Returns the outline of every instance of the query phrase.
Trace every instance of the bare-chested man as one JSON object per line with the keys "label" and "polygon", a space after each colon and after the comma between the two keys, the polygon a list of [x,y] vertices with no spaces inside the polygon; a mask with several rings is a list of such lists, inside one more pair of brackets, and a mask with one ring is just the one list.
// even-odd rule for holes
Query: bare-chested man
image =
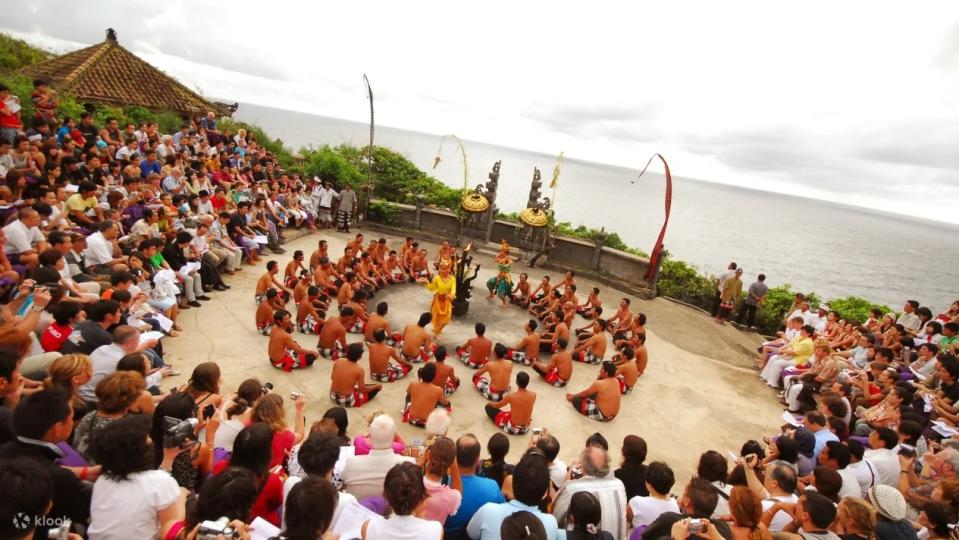
{"label": "bare-chested man", "polygon": [[277,280],[276,276],[279,271],[279,265],[275,260],[267,261],[266,269],[267,271],[258,279],[255,290],[255,300],[258,305],[264,299],[266,292],[271,286],[275,286],[278,291],[287,291],[287,288]]}
{"label": "bare-chested man", "polygon": [[518,281],[509,296],[510,302],[518,305],[522,307],[528,306],[531,298],[531,287],[526,273],[520,273]]}
{"label": "bare-chested man", "polygon": [[618,362],[614,360],[614,365],[616,365],[616,372],[615,376],[619,383],[621,394],[625,395],[631,393],[640,375],[639,370],[634,358],[634,351],[628,347],[622,351],[621,355],[617,355]]}
{"label": "bare-chested man", "polygon": [[642,313],[636,313],[628,331],[628,337],[623,337],[619,339],[614,338],[614,346],[618,349],[628,346],[636,349],[639,344],[639,335],[643,336],[643,344],[645,341],[645,333],[646,335],[645,325],[647,321],[646,315]]}
{"label": "bare-chested man", "polygon": [[421,249],[411,261],[410,272],[414,279],[423,279],[430,280],[432,279],[432,275],[429,269],[427,250]]}
{"label": "bare-chested man", "polygon": [[365,332],[366,325],[369,318],[366,309],[366,293],[362,290],[357,290],[354,294],[352,300],[345,305],[353,310],[355,317],[354,325],[348,328],[348,332],[352,333],[361,334]]}
{"label": "bare-chested man", "polygon": [[[489,401],[500,402],[510,390],[509,384],[513,365],[511,361],[505,359],[508,348],[503,343],[496,343],[493,349],[494,358],[485,363],[474,375],[472,379],[474,385],[481,395]],[[488,373],[490,378],[482,376]]]}
{"label": "bare-chested man", "polygon": [[407,253],[411,251],[415,253],[418,247],[418,245],[412,237],[406,237],[404,242],[401,246],[399,252],[399,257],[401,261],[405,260]]}
{"label": "bare-chested man", "polygon": [[508,351],[507,357],[514,362],[520,363],[528,366],[533,364],[538,358],[540,343],[540,336],[536,331],[538,324],[535,319],[529,319],[525,327],[526,334],[517,345]]}
{"label": "bare-chested man", "polygon": [[386,333],[382,328],[375,331],[373,335],[373,342],[369,344],[369,351],[370,373],[372,379],[379,382],[393,382],[402,378],[408,374],[412,368],[412,364],[404,360],[394,348],[386,343]]}
{"label": "bare-chested man", "polygon": [[319,240],[318,245],[318,249],[313,252],[310,257],[309,262],[309,268],[314,269],[319,265],[322,258],[329,258],[327,240]]}
{"label": "bare-chested man", "polygon": [[315,303],[319,294],[319,289],[314,286],[307,287],[307,294],[297,304],[297,319],[296,326],[302,333],[316,335],[320,334],[322,328],[325,322],[325,313],[321,313],[316,310]]}
{"label": "bare-chested man", "polygon": [[358,407],[368,402],[376,396],[382,388],[382,384],[365,384],[365,371],[358,363],[363,353],[363,343],[354,343],[347,347],[345,357],[334,361],[331,377],[330,399],[338,405],[344,407]]}
{"label": "bare-chested man", "polygon": [[400,258],[401,264],[406,272],[412,276],[413,272],[413,262],[418,256],[420,252],[417,241],[410,244],[404,244],[401,249],[400,254]]}
{"label": "bare-chested man", "polygon": [[588,297],[584,304],[579,307],[577,311],[583,318],[590,319],[597,318],[602,312],[600,294],[600,290],[598,287],[594,287]]}
{"label": "bare-chested man", "polygon": [[403,413],[403,421],[415,426],[425,427],[427,419],[434,409],[442,407],[451,412],[451,405],[447,399],[442,388],[434,384],[436,373],[436,367],[434,363],[428,363],[418,370],[418,381],[410,382],[407,389],[406,404]]}
{"label": "bare-chested man", "polygon": [[289,288],[293,288],[299,280],[297,275],[301,272],[307,270],[304,266],[303,262],[305,257],[302,250],[296,250],[293,255],[293,259],[287,264],[284,270],[284,281],[288,289]]}
{"label": "bare-chested man", "polygon": [[302,299],[306,296],[309,288],[312,284],[312,275],[307,271],[303,271],[292,287],[292,296],[295,303],[299,304]]}
{"label": "bare-chested man", "polygon": [[615,377],[616,367],[610,362],[604,362],[599,377],[585,390],[576,394],[566,393],[566,399],[571,402],[575,410],[588,418],[603,422],[610,421],[618,414],[621,404],[621,396],[619,382]]}
{"label": "bare-chested man", "polygon": [[336,262],[336,271],[342,275],[345,275],[352,266],[355,260],[355,253],[348,245],[344,249],[344,255]]}
{"label": "bare-chested man", "polygon": [[553,290],[541,299],[531,303],[528,309],[529,313],[541,319],[549,313],[554,313],[557,308],[561,305],[560,303],[562,296],[561,292],[558,290]]}
{"label": "bare-chested man", "polygon": [[435,262],[434,263],[434,268],[438,268],[440,264],[443,260],[449,261],[451,264],[456,251],[455,248],[450,245],[449,241],[444,240],[441,245],[438,249]]}
{"label": "bare-chested man", "polygon": [[259,302],[255,315],[255,323],[258,332],[265,336],[269,336],[273,325],[273,316],[276,309],[279,309],[277,303],[278,291],[274,288],[270,288],[266,291],[264,301]]}
{"label": "bare-chested man", "polygon": [[592,336],[583,341],[581,341],[572,353],[572,358],[577,361],[595,365],[603,362],[607,346],[607,337],[605,333],[605,329],[607,325],[606,321],[599,319],[595,321],[596,329]]}
{"label": "bare-chested man", "polygon": [[385,343],[394,347],[402,343],[402,335],[398,332],[392,332],[390,324],[386,318],[389,307],[386,302],[381,302],[377,304],[375,313],[370,314],[366,324],[365,335],[365,340],[371,343],[375,341],[373,337],[374,332],[383,329],[386,335]]}
{"label": "bare-chested man", "polygon": [[577,289],[576,285],[568,285],[564,287],[563,292],[561,299],[561,304],[565,306],[566,305],[572,305],[574,314],[578,309],[579,300],[576,294]]}
{"label": "bare-chested man", "polygon": [[381,237],[376,242],[369,251],[373,264],[380,268],[384,264],[388,252],[388,248],[386,239]]}
{"label": "bare-chested man", "polygon": [[386,285],[385,279],[372,262],[369,253],[363,252],[357,264],[357,274],[363,284],[371,289],[376,290]]}
{"label": "bare-chested man", "polygon": [[274,313],[273,324],[269,337],[268,353],[271,364],[275,367],[287,371],[308,367],[314,363],[317,357],[317,351],[306,349],[300,346],[292,337],[292,316],[288,311],[280,309]]}
{"label": "bare-chested man", "polygon": [[471,338],[462,346],[456,348],[456,354],[465,365],[474,369],[478,369],[487,363],[493,344],[485,335],[486,327],[484,323],[479,322],[474,325],[475,337]]}
{"label": "bare-chested man", "polygon": [[388,280],[389,283],[402,283],[407,281],[409,277],[400,260],[395,250],[391,250],[383,265],[383,273]]}
{"label": "bare-chested man", "polygon": [[571,354],[567,349],[568,343],[566,339],[559,339],[557,343],[558,351],[554,353],[548,363],[534,362],[532,365],[533,370],[540,374],[550,384],[556,387],[565,387],[572,376],[573,366]]}
{"label": "bare-chested man", "polygon": [[364,242],[365,238],[362,233],[357,233],[354,239],[347,242],[346,247],[350,249],[355,256],[359,254],[364,251]]}
{"label": "bare-chested man", "polygon": [[338,306],[342,307],[351,300],[356,289],[354,287],[355,279],[355,275],[352,271],[348,271],[344,276],[344,279],[340,285],[336,295]]}
{"label": "bare-chested man", "polygon": [[334,284],[338,279],[342,279],[342,276],[338,274],[333,266],[327,257],[322,257],[317,266],[313,267],[314,272],[313,276],[315,285],[319,286],[327,295],[336,295],[338,292],[338,287]]}
{"label": "bare-chested man", "polygon": [[534,303],[539,302],[549,297],[552,290],[552,286],[550,282],[550,278],[548,275],[543,277],[537,288],[533,290],[527,303],[528,306],[532,302]]}
{"label": "bare-chested man", "polygon": [[433,381],[434,384],[442,388],[447,397],[451,396],[458,388],[460,384],[460,379],[455,375],[455,371],[453,367],[446,364],[447,352],[445,346],[439,345],[434,352],[434,357],[436,369],[436,377]]}
{"label": "bare-chested man", "polygon": [[336,361],[346,350],[348,345],[346,340],[347,328],[353,324],[354,318],[354,314],[352,308],[345,307],[340,310],[340,315],[337,317],[330,317],[323,325],[320,331],[318,343],[318,348],[321,355]]}
{"label": "bare-chested man", "polygon": [[402,346],[402,353],[404,358],[411,363],[421,363],[427,361],[436,349],[436,344],[433,343],[431,334],[424,328],[432,321],[432,315],[428,312],[424,312],[418,319],[417,323],[407,325],[403,331]]}
{"label": "bare-chested man", "polygon": [[614,334],[614,339],[618,339],[615,336],[618,331],[625,332],[632,323],[633,315],[629,308],[630,306],[630,299],[625,297],[621,299],[619,307],[614,315],[607,320],[608,326],[607,328]]}
{"label": "bare-chested man", "polygon": [[[519,435],[524,434],[529,430],[532,420],[532,413],[536,398],[536,393],[526,389],[530,381],[528,373],[520,372],[516,376],[517,390],[508,394],[501,400],[495,403],[486,405],[485,410],[488,417],[505,432],[512,435]],[[510,406],[508,411],[503,411],[502,407]]]}
{"label": "bare-chested man", "polygon": [[[648,352],[645,344],[646,338],[646,334],[644,333],[637,336],[635,341],[636,347],[624,346],[622,350],[624,355],[626,350],[632,351],[639,376],[643,375],[647,366],[648,358]],[[613,357],[614,364],[622,361],[619,354]]]}
{"label": "bare-chested man", "polygon": [[570,332],[569,328],[563,320],[565,313],[561,310],[557,310],[555,314],[558,321],[553,331],[542,335],[540,341],[540,350],[544,352],[553,352],[557,350],[557,343],[559,339],[564,339],[569,343],[570,336]]}
{"label": "bare-chested man", "polygon": [[575,287],[575,271],[570,270],[565,273],[563,282],[558,286],[564,288]]}

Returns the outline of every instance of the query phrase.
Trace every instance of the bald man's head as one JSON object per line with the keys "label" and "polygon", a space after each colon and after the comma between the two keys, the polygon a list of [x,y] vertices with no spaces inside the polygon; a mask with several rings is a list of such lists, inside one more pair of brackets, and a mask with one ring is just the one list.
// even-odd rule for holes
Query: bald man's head
{"label": "bald man's head", "polygon": [[457,463],[461,471],[473,471],[478,463],[481,449],[480,443],[473,434],[467,434],[460,437],[456,442],[456,457]]}

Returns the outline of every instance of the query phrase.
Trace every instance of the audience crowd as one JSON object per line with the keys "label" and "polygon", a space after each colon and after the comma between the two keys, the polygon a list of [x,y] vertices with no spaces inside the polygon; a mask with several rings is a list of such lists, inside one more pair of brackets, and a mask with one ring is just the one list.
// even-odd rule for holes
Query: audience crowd
{"label": "audience crowd", "polygon": [[[201,308],[232,274],[258,262],[266,249],[281,254],[286,229],[334,225],[347,230],[357,199],[322,182],[286,174],[249,133],[220,130],[212,113],[167,136],[153,125],[95,126],[90,115],[60,121],[48,106],[23,131],[21,119],[8,107],[0,109],[0,164],[4,246],[0,267],[0,538],[249,538],[252,533],[291,540],[325,538],[404,539],[766,539],[770,538],[849,539],[946,538],[952,536],[959,509],[959,301],[942,315],[909,300],[900,314],[873,312],[867,321],[847,321],[826,306],[812,307],[798,295],[779,337],[760,346],[757,367],[764,382],[782,392],[785,424],[779,432],[738,448],[703,451],[692,478],[676,478],[668,461],[647,461],[648,445],[638,434],[611,443],[600,433],[561,441],[551,432],[499,416],[508,405],[514,420],[532,410],[526,371],[515,377],[519,389],[494,399],[487,412],[502,430],[483,442],[471,433],[451,433],[447,398],[459,381],[441,366],[447,352],[425,340],[379,359],[386,384],[408,373],[421,354],[434,359],[419,370],[420,382],[441,386],[442,392],[410,385],[410,418],[422,414],[423,439],[406,441],[390,415],[375,411],[361,430],[350,426],[345,408],[338,405],[307,426],[302,395],[281,396],[256,378],[222,389],[220,365],[209,361],[194,367],[186,385],[163,388],[175,368],[164,360],[163,341],[179,335],[178,311]],[[626,394],[646,368],[644,315],[632,313],[625,298],[611,318],[603,318],[598,289],[580,304],[571,272],[554,288],[547,278],[533,291],[524,274],[507,288],[503,270],[489,291],[531,311],[525,339],[513,348],[486,343],[484,326],[456,355],[495,385],[512,362],[529,365],[555,387],[569,381],[569,360],[602,364],[595,386],[567,397],[583,415],[597,393]],[[296,254],[281,283],[275,263],[255,291],[271,336],[270,359],[279,368],[291,367],[271,346],[278,339],[296,362],[325,353],[355,365],[358,356],[343,336],[348,331],[363,333],[369,345],[415,341],[430,317],[399,333],[382,326],[387,307],[366,312],[367,294],[391,281],[430,276],[424,253],[414,248],[408,262],[386,263],[395,254],[359,237],[341,263]],[[318,351],[292,348],[290,315],[274,299],[297,300],[296,330],[319,335]],[[717,287],[719,320],[728,315],[742,285]],[[606,332],[613,334],[616,364],[605,362]],[[351,365],[339,363],[332,381],[356,376]],[[512,440],[526,448],[515,464],[507,460]],[[428,390],[431,401],[423,415],[413,401]],[[575,313],[591,320],[585,328],[569,328]],[[36,102],[45,103],[45,83],[37,81]],[[326,316],[334,297],[341,308],[338,318]],[[551,354],[549,365],[534,361],[540,350]],[[558,458],[563,447],[574,459],[568,465]],[[358,376],[368,397],[377,390]],[[671,448],[653,448],[655,456],[669,456]]]}

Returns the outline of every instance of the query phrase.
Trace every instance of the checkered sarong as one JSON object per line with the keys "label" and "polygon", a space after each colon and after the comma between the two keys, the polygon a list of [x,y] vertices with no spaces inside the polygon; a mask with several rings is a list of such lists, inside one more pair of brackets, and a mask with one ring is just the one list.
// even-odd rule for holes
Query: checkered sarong
{"label": "checkered sarong", "polygon": [[583,362],[588,364],[597,365],[602,363],[603,359],[602,357],[597,356],[590,351],[575,353],[571,356],[575,361]]}
{"label": "checkered sarong", "polygon": [[507,353],[507,357],[514,362],[528,366],[533,364],[533,360],[526,355],[525,351],[509,349]]}
{"label": "checkered sarong", "polygon": [[339,341],[337,341],[332,348],[320,348],[318,349],[321,356],[328,358],[332,360],[336,360],[345,353],[344,349]]}
{"label": "checkered sarong", "polygon": [[627,395],[631,393],[634,387],[630,386],[626,386],[625,377],[621,374],[615,376],[619,384],[620,391],[622,395]]}
{"label": "checkered sarong", "polygon": [[385,383],[394,382],[404,377],[409,373],[409,369],[403,365],[390,362],[388,365],[385,373],[371,373],[371,378],[376,381]]}
{"label": "checkered sarong", "polygon": [[471,360],[471,354],[468,348],[462,347],[457,347],[455,350],[457,357],[468,367],[474,369],[478,369],[482,367],[487,362],[475,362]]}
{"label": "checkered sarong", "polygon": [[497,402],[502,400],[509,391],[509,388],[501,391],[493,391],[490,387],[490,379],[481,376],[479,377],[474,377],[473,380],[474,385],[481,395],[489,401]]}
{"label": "checkered sarong", "polygon": [[561,379],[559,375],[558,368],[554,367],[547,373],[546,373],[544,377],[547,382],[555,387],[561,388],[567,386],[568,380]]}
{"label": "checkered sarong", "polygon": [[351,327],[347,329],[348,333],[359,334],[364,334],[366,327],[366,322],[359,319],[358,318],[354,324]]}
{"label": "checkered sarong", "polygon": [[369,398],[367,394],[359,392],[359,390],[355,390],[352,394],[344,396],[331,391],[329,395],[331,400],[340,406],[349,408],[350,407],[359,407],[369,401]]}
{"label": "checkered sarong", "polygon": [[265,336],[269,336],[272,328],[272,323],[267,321],[257,325],[257,330],[260,334]]}
{"label": "checkered sarong", "polygon": [[418,355],[412,357],[408,355],[404,352],[402,354],[404,358],[408,361],[412,363],[422,363],[428,361],[432,356],[437,346],[435,343],[430,348],[426,348],[422,346],[419,348],[420,352]]}
{"label": "checkered sarong", "polygon": [[297,327],[299,331],[305,334],[318,335],[322,327],[323,323],[317,320],[311,315],[307,315],[302,322],[298,323]]}
{"label": "checkered sarong", "polygon": [[511,421],[511,411],[500,411],[496,416],[494,423],[506,433],[512,435],[520,435],[524,434],[528,431],[530,426],[514,426]]}
{"label": "checkered sarong", "polygon": [[595,399],[591,398],[576,398],[573,402],[573,406],[576,407],[578,412],[588,418],[602,422],[606,422],[610,421],[615,417],[608,417],[604,415],[597,405]]}
{"label": "checkered sarong", "polygon": [[447,397],[451,396],[459,387],[459,380],[452,376],[447,379],[444,389],[444,395]]}
{"label": "checkered sarong", "polygon": [[299,353],[291,349],[287,349],[283,357],[278,361],[274,361],[270,359],[271,364],[276,368],[289,372],[295,369],[299,369],[311,366],[316,359],[313,354]]}

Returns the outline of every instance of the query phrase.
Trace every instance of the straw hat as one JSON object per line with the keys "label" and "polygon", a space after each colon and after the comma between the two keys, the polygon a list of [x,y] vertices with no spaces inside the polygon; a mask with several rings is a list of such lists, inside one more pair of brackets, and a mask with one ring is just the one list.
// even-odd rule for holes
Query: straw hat
{"label": "straw hat", "polygon": [[892,521],[899,521],[905,518],[907,508],[905,500],[900,491],[890,486],[884,485],[876,485],[869,489],[867,493],[867,497],[869,501],[875,508],[880,515]]}

